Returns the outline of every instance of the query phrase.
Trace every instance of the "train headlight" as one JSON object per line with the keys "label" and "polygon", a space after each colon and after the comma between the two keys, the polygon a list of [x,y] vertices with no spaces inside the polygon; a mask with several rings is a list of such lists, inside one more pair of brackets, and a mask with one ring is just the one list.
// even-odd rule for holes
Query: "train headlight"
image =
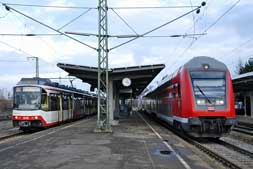
{"label": "train headlight", "polygon": [[35,116],[36,121],[38,118],[38,116]]}
{"label": "train headlight", "polygon": [[224,100],[220,100],[220,104],[223,105],[224,104]]}
{"label": "train headlight", "polygon": [[197,99],[196,101],[197,105],[205,105],[205,100],[203,99]]}
{"label": "train headlight", "polygon": [[218,99],[215,101],[216,105],[224,105],[224,100]]}
{"label": "train headlight", "polygon": [[15,116],[15,119],[18,119],[18,116]]}

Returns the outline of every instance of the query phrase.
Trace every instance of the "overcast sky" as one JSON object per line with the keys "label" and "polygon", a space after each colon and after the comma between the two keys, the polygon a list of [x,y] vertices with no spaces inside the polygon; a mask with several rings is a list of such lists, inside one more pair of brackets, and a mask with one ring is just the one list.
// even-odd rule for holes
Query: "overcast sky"
{"label": "overcast sky", "polygon": [[[193,37],[163,38],[141,38],[126,45],[111,51],[109,55],[109,61],[110,67],[117,67],[164,63],[166,67],[161,76],[172,73],[179,66],[194,56],[208,56],[213,57],[225,63],[230,70],[232,75],[234,75],[239,60],[246,62],[248,58],[253,57],[252,51],[253,37],[252,31],[253,27],[252,17],[253,15],[253,0],[242,0],[231,10],[225,15],[221,19],[217,20],[221,16],[237,2],[237,0],[207,0],[206,6],[202,8],[199,14],[195,12],[184,17],[149,35],[170,35],[199,34],[206,33],[206,35]],[[26,59],[30,55],[39,57],[40,61],[40,77],[66,77],[67,73],[63,71],[56,66],[58,62],[90,66],[97,66],[97,52],[81,44],[63,36],[42,36],[38,37],[12,36],[0,36],[0,88],[11,88],[23,77],[33,77],[35,74],[35,61]],[[116,13],[120,15],[139,35],[169,21],[191,10],[193,8],[176,8],[174,9],[115,9]],[[55,28],[58,29],[73,19],[86,11],[88,9],[69,9],[26,7],[10,5],[11,7]],[[56,33],[13,11],[7,11],[2,5],[0,8],[0,34],[27,34]],[[182,6],[200,5],[202,1],[196,0],[108,0],[108,7],[145,7],[149,6],[162,7],[184,5]],[[68,31],[70,32],[97,33],[97,9],[92,9],[72,23],[61,29],[62,32]],[[11,3],[68,6],[97,7],[97,0],[51,0],[45,1],[29,0],[0,0],[4,3]],[[135,34],[112,10],[108,10],[109,28],[109,34],[114,35]],[[95,37],[73,36],[81,41],[86,43],[97,48],[97,40]],[[112,47],[127,40],[128,39],[109,38],[109,47]],[[87,85],[82,84],[77,80],[73,83],[78,87],[87,89]],[[68,84],[66,80],[63,83]]]}

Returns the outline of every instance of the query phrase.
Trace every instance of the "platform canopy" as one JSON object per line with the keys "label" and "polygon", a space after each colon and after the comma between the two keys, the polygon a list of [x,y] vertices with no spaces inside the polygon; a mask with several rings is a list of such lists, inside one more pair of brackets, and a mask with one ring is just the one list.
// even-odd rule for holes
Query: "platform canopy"
{"label": "platform canopy", "polygon": [[251,91],[253,91],[253,72],[249,72],[247,73],[243,73],[245,74],[238,75],[232,78],[233,82],[234,93],[235,92]]}
{"label": "platform canopy", "polygon": [[[129,89],[131,90],[133,95],[135,96],[140,94],[145,88],[154,78],[165,66],[164,64],[157,64],[155,65],[147,65],[139,66],[127,67],[113,68],[109,70],[109,80],[113,81],[113,82],[116,86],[117,90],[124,90]],[[74,76],[82,80],[82,81],[91,85],[91,88],[96,88],[97,86],[97,71],[98,71],[97,67],[93,67],[77,65],[61,63],[58,63],[57,66],[65,71],[69,73],[70,76]],[[122,80],[125,78],[129,78],[131,81],[131,86],[127,88],[122,85]]]}

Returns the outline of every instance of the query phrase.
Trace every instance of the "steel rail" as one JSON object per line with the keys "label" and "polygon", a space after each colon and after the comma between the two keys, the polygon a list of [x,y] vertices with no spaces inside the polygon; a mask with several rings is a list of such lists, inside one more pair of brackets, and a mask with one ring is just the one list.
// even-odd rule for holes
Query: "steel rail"
{"label": "steel rail", "polygon": [[222,145],[225,147],[226,147],[230,149],[234,149],[233,150],[242,154],[245,155],[250,156],[248,157],[253,158],[253,153],[244,149],[241,148],[235,145],[222,140],[214,140],[215,143]]}
{"label": "steel rail", "polygon": [[206,147],[197,141],[192,138],[191,138],[187,136],[182,133],[181,133],[177,130],[173,128],[169,125],[163,121],[159,119],[155,118],[150,119],[155,121],[156,122],[164,127],[168,129],[175,134],[187,142],[193,145],[200,150],[204,152],[211,157],[221,163],[226,167],[229,167],[231,169],[242,169],[241,167],[236,164],[235,164],[229,160],[217,153]]}

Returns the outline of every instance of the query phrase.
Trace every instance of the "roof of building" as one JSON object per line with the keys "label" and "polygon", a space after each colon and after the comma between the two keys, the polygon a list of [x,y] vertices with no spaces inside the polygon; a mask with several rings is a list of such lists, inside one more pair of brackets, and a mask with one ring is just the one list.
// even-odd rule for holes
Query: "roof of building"
{"label": "roof of building", "polygon": [[[131,79],[132,84],[131,85],[132,90],[135,95],[139,95],[154,78],[165,66],[164,64],[157,64],[155,65],[145,65],[139,66],[125,67],[115,68],[109,69],[109,78],[113,80],[118,89],[125,89],[125,88],[122,84],[122,79],[126,77]],[[91,85],[93,89],[97,87],[97,80],[98,76],[97,73],[98,69],[97,67],[93,67],[77,65],[61,63],[58,63],[57,66],[69,73],[70,76],[74,76]]]}
{"label": "roof of building", "polygon": [[233,82],[234,91],[236,92],[247,91],[253,91],[253,72],[247,72],[249,73],[245,73],[240,75],[235,76],[232,78]]}

